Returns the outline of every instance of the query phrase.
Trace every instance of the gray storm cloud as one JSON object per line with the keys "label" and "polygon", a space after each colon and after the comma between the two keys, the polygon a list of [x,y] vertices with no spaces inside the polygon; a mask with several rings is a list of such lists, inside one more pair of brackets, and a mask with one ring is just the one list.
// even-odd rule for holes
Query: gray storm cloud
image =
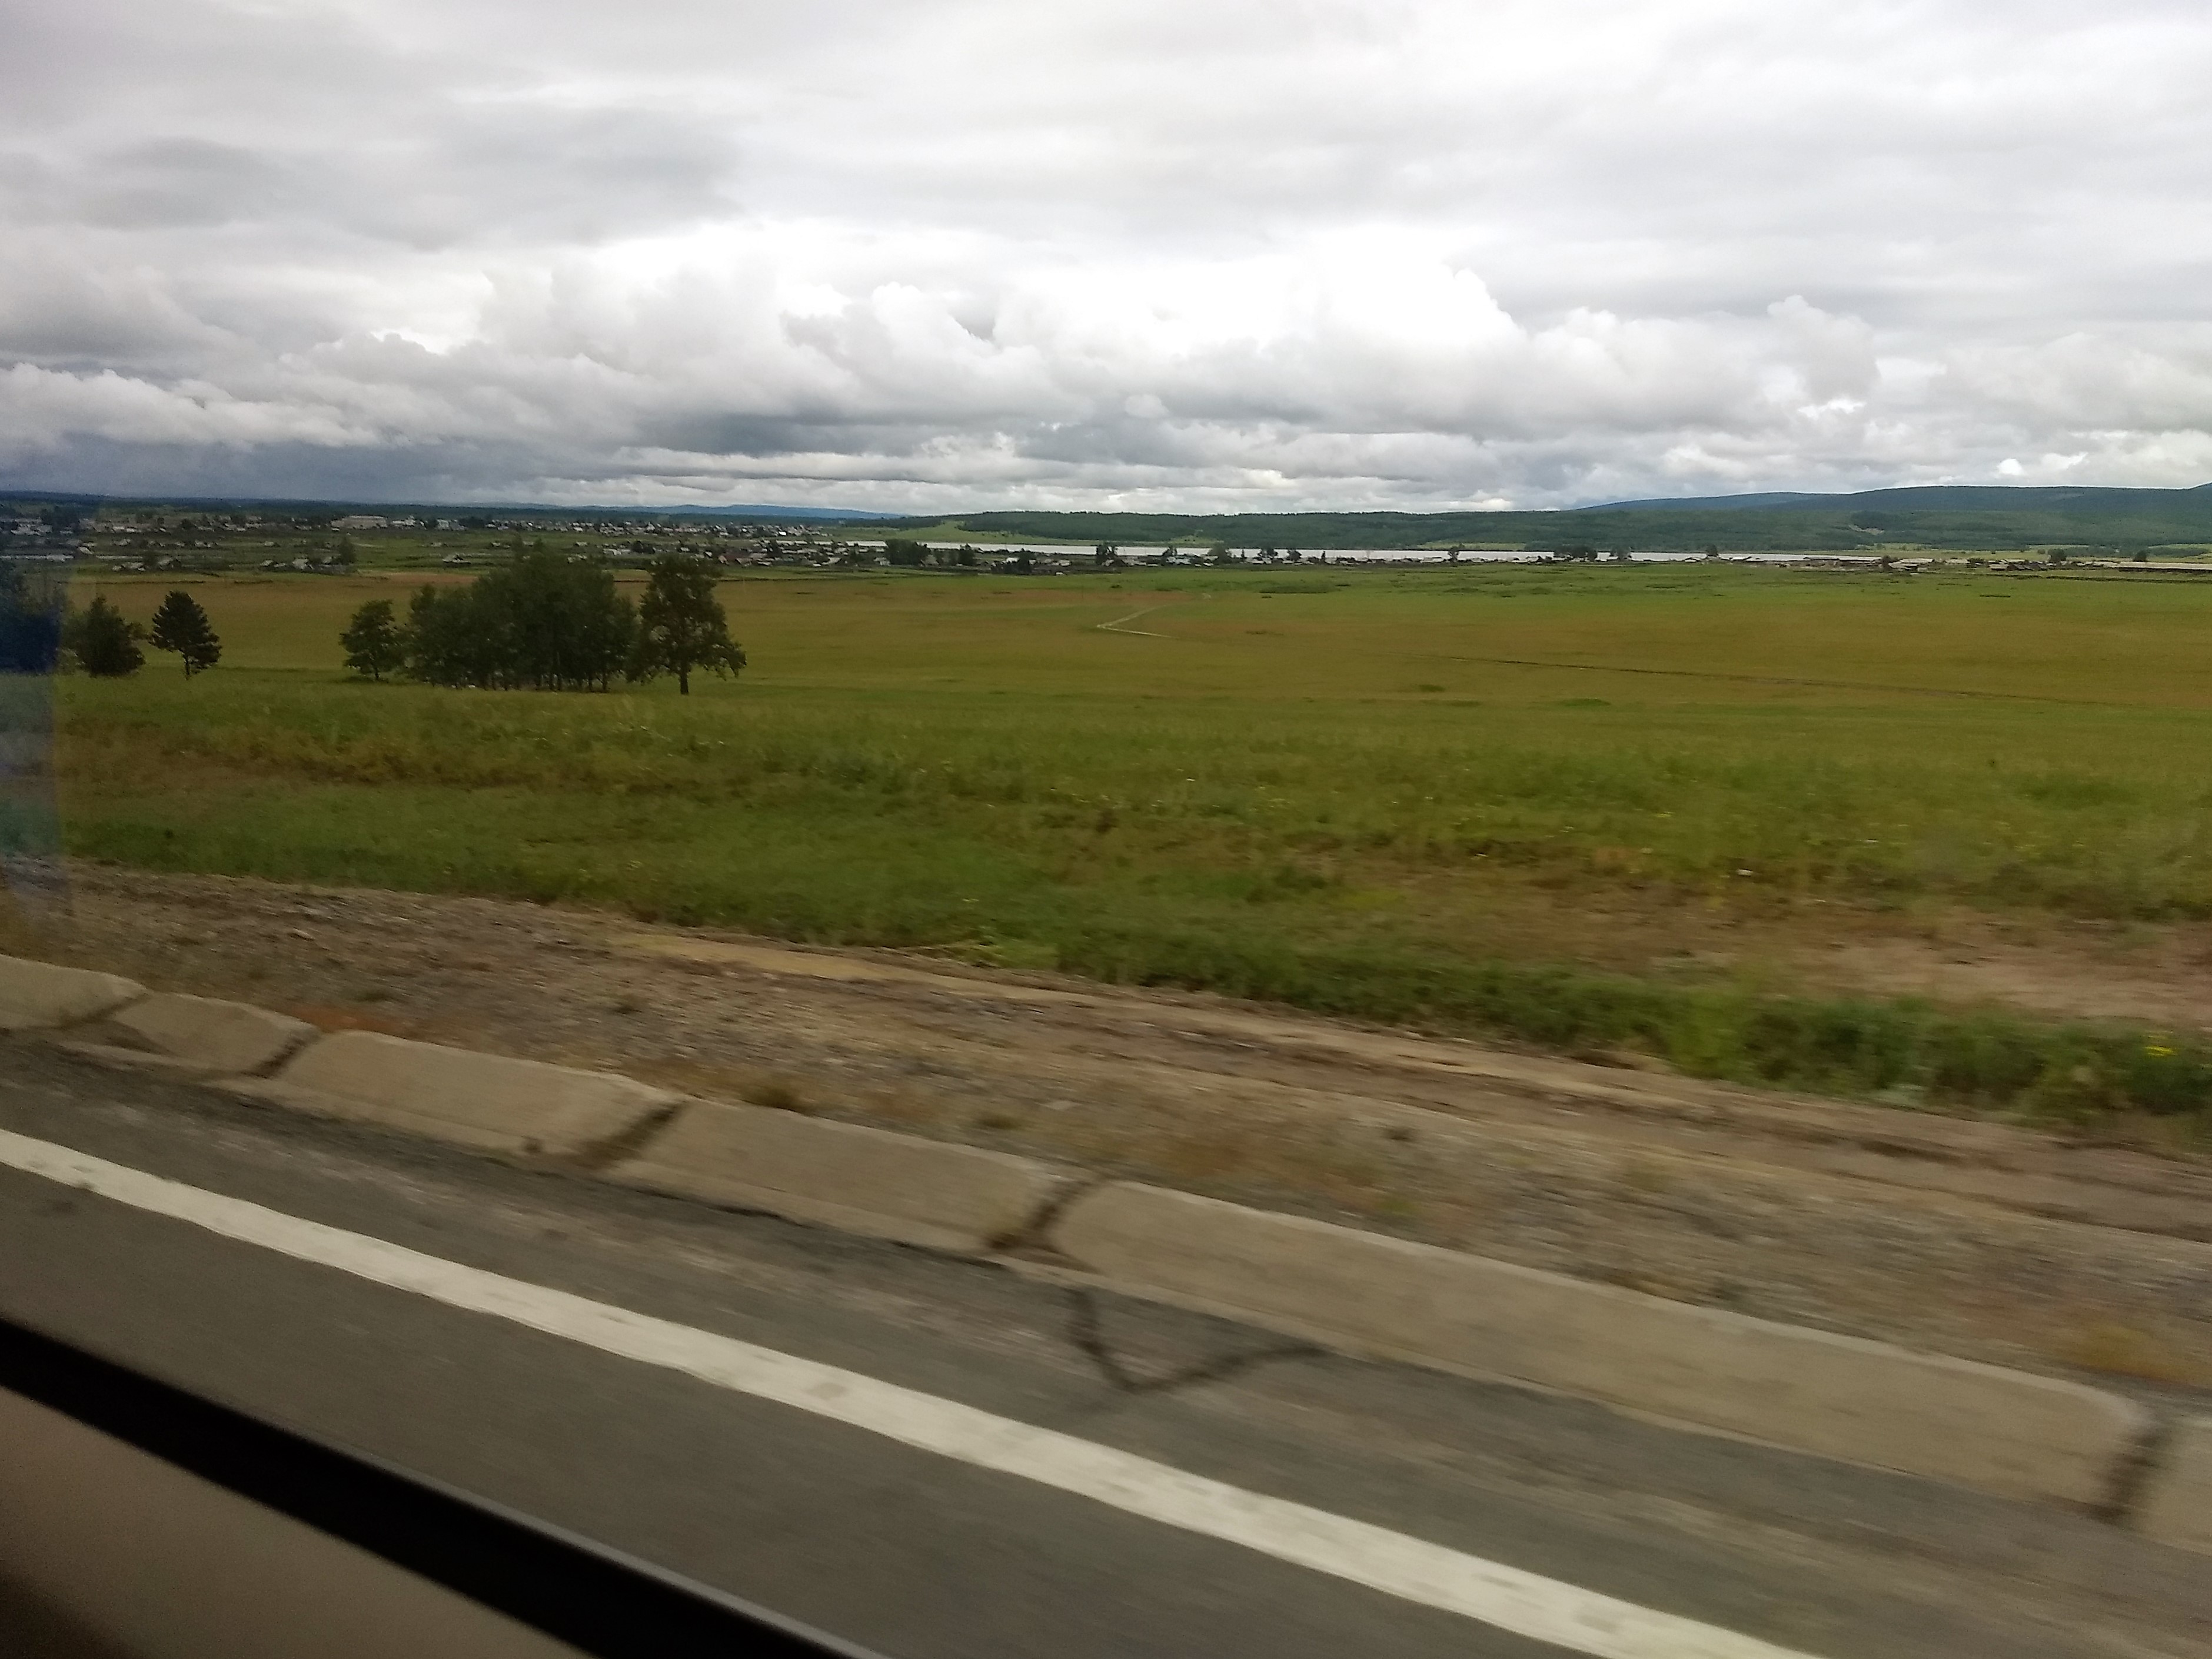
{"label": "gray storm cloud", "polygon": [[1634,495],[1990,479],[2194,484],[2212,477],[2211,15],[2199,4],[1907,0],[1784,9],[1741,0],[1551,0],[1540,3],[968,3],[315,4],[94,0],[8,9],[11,90],[0,117],[0,482],[17,488],[677,503],[770,499],[918,509],[999,504],[1236,507],[1563,504]]}

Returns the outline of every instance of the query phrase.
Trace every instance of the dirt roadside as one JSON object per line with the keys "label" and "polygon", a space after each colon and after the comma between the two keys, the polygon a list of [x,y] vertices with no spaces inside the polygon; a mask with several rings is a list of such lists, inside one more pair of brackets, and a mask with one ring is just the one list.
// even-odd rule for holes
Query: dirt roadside
{"label": "dirt roadside", "polygon": [[9,947],[129,974],[159,988],[247,999],[314,1020],[617,1070],[677,1087],[1076,1162],[1102,1171],[1339,1220],[1671,1297],[1992,1362],[2212,1398],[2212,1165],[1988,1122],[1784,1096],[1534,1056],[1188,995],[1126,991],[1046,976],[997,975],[892,953],[823,951],[528,904],[82,868],[68,933]]}

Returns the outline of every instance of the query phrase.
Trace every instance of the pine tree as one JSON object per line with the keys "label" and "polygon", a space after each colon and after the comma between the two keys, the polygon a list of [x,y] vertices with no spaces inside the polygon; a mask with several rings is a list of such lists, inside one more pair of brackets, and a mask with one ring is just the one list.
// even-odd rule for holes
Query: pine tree
{"label": "pine tree", "polygon": [[658,560],[652,568],[647,591],[639,608],[635,652],[629,677],[645,680],[663,671],[676,674],[680,695],[688,695],[691,672],[703,667],[722,675],[740,672],[747,661],[742,647],[729,637],[726,612],[715,595],[715,576],[711,565],[681,556],[669,556]]}
{"label": "pine tree", "polygon": [[139,624],[127,621],[104,596],[96,596],[86,611],[70,618],[64,630],[64,642],[87,675],[105,678],[123,678],[137,672],[145,660],[137,642],[143,634]]}
{"label": "pine tree", "polygon": [[157,609],[153,618],[150,637],[155,647],[180,655],[187,680],[196,673],[216,665],[221,656],[221,644],[203,607],[187,591],[172,589]]}
{"label": "pine tree", "polygon": [[391,599],[368,601],[358,609],[340,637],[346,666],[376,681],[399,666],[404,659],[405,639]]}

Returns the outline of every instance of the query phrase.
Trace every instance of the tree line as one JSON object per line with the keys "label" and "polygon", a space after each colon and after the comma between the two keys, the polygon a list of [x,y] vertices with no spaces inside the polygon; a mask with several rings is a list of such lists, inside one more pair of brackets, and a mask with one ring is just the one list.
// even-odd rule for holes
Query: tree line
{"label": "tree line", "polygon": [[601,562],[533,549],[517,553],[509,562],[463,586],[424,586],[411,597],[404,617],[392,600],[373,600],[356,610],[341,636],[347,667],[374,681],[398,676],[445,686],[557,690],[606,690],[617,676],[634,684],[672,673],[686,696],[694,673],[737,674],[746,664],[744,650],[729,635],[726,614],[715,595],[714,568],[695,558],[667,555],[650,567],[645,594],[635,604],[617,591],[612,570]]}

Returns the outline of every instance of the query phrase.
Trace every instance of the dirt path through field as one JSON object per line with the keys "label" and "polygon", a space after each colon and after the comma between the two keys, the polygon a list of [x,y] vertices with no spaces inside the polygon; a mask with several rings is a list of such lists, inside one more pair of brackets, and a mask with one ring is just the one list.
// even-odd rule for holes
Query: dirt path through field
{"label": "dirt path through field", "polygon": [[1130,628],[1126,624],[1169,607],[1166,603],[1138,609],[1111,621],[1097,624],[1097,631],[1109,631],[1144,637],[1165,638],[1170,636],[1152,631]]}
{"label": "dirt path through field", "polygon": [[892,952],[830,951],[520,903],[101,870],[81,871],[73,933],[48,950],[166,987],[247,998],[314,1019],[616,1069],[684,1088],[1077,1162],[1097,1170],[1379,1229],[1686,1299],[1990,1360],[2212,1396],[2212,1165],[1997,1124],[1758,1091],[1531,1055],[1197,996],[1123,990],[1044,975],[1006,975]]}

